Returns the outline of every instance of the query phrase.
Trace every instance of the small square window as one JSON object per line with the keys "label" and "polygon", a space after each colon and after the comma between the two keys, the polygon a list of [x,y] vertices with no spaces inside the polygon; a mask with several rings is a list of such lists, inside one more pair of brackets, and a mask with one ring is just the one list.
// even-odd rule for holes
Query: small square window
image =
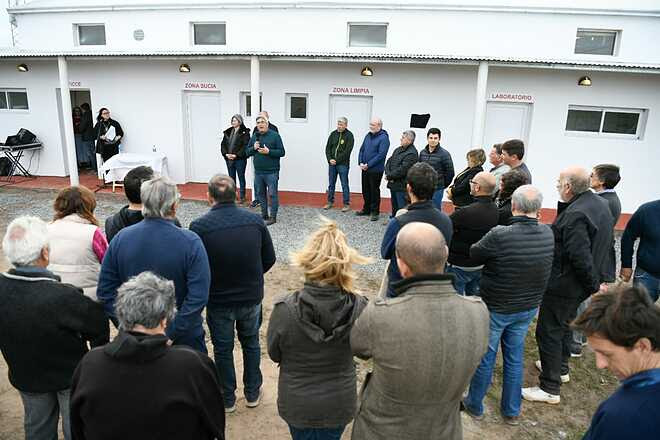
{"label": "small square window", "polygon": [[[248,92],[241,92],[240,108],[240,112],[247,118],[252,116],[251,107],[251,94]],[[260,92],[259,107],[259,111],[261,111],[263,107],[262,106],[262,95]]]}
{"label": "small square window", "polygon": [[640,113],[614,112],[606,111],[603,124],[603,133],[613,133],[635,135],[637,131]]}
{"label": "small square window", "polygon": [[589,30],[578,29],[577,33],[574,53],[579,54],[610,55],[614,55],[615,51],[617,35],[617,31]]}
{"label": "small square window", "polygon": [[308,94],[286,94],[287,114],[286,121],[293,122],[307,122],[307,106]]}
{"label": "small square window", "polygon": [[386,47],[387,33],[387,24],[349,24],[349,47]]}
{"label": "small square window", "polygon": [[8,104],[6,92],[2,91],[0,91],[0,109],[8,109]]}
{"label": "small square window", "polygon": [[106,45],[105,26],[102,24],[98,25],[77,25],[78,35],[78,44],[82,46],[87,45]]}
{"label": "small square window", "polygon": [[193,23],[193,40],[195,45],[226,45],[226,27],[225,23]]}
{"label": "small square window", "polygon": [[27,93],[24,91],[7,91],[8,98],[9,108],[17,110],[28,110],[28,106]]}
{"label": "small square window", "polygon": [[567,132],[568,131],[599,132],[602,116],[602,111],[598,110],[593,111],[589,110],[573,110],[569,109],[566,127]]}
{"label": "small square window", "polygon": [[578,135],[596,136],[605,137],[613,137],[625,139],[642,139],[646,121],[647,110],[643,109],[617,108],[580,106],[569,106],[566,127],[566,131]]}

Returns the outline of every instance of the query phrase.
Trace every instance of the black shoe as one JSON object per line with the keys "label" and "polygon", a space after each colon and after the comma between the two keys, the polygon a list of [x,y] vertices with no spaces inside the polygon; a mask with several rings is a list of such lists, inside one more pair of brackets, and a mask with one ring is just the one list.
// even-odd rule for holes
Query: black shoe
{"label": "black shoe", "polygon": [[377,214],[372,214],[370,218],[371,221],[378,221],[379,219],[379,215]]}
{"label": "black shoe", "polygon": [[577,344],[576,344],[571,347],[571,357],[575,358],[579,358],[582,357],[582,346]]}
{"label": "black shoe", "polygon": [[253,200],[251,204],[250,203],[250,207],[255,208],[259,206],[260,204],[258,200]]}
{"label": "black shoe", "polygon": [[363,211],[356,211],[355,214],[357,216],[366,216],[370,215],[370,213],[362,210]]}
{"label": "black shoe", "polygon": [[266,219],[266,225],[269,226],[276,223],[276,217],[270,217]]}

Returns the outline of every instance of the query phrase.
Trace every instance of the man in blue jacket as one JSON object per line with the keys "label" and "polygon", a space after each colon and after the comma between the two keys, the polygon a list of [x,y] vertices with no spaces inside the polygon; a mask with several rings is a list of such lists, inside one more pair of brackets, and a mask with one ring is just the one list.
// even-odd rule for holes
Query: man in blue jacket
{"label": "man in blue jacket", "polygon": [[373,118],[369,124],[369,132],[365,137],[359,151],[358,161],[362,172],[362,192],[364,201],[364,205],[361,211],[355,213],[359,216],[365,216],[370,215],[372,221],[377,221],[379,217],[380,207],[380,184],[383,176],[385,161],[390,144],[388,133],[382,129],[382,120],[379,118]]}
{"label": "man in blue jacket", "polygon": [[[256,119],[257,129],[252,136],[248,144],[246,152],[247,157],[254,156],[255,179],[254,179],[256,195],[258,201],[261,207],[262,216],[267,225],[275,224],[279,205],[278,192],[278,187],[280,164],[280,158],[285,155],[285,151],[282,140],[278,132],[269,128],[269,122],[267,117],[262,113]],[[271,205],[270,215],[269,216],[267,197],[270,193]]]}
{"label": "man in blue jacket", "polygon": [[174,222],[179,196],[176,185],[163,177],[144,182],[141,187],[144,221],[123,229],[112,240],[103,260],[97,290],[97,297],[104,305],[106,313],[116,325],[114,306],[118,287],[132,277],[146,271],[150,271],[174,282],[177,313],[175,319],[166,327],[166,335],[177,345],[187,345],[203,353],[207,353],[202,324],[201,312],[207,304],[211,277],[207,253],[199,236],[190,231],[177,227]]}

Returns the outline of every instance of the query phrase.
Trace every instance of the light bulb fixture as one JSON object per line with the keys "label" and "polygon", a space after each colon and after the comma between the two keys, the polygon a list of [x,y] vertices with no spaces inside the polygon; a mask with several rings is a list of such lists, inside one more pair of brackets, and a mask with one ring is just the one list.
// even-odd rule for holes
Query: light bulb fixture
{"label": "light bulb fixture", "polygon": [[20,72],[27,72],[29,71],[29,67],[25,64],[21,64],[17,65],[17,70]]}
{"label": "light bulb fixture", "polygon": [[191,69],[189,65],[184,63],[185,64],[181,64],[179,68],[179,72],[184,73],[188,73],[192,70]]}
{"label": "light bulb fixture", "polygon": [[365,76],[370,77],[374,75],[373,71],[370,67],[366,66],[364,66],[361,71],[361,76]]}
{"label": "light bulb fixture", "polygon": [[582,76],[578,81],[578,85],[581,86],[591,86],[592,84],[590,77],[586,76]]}

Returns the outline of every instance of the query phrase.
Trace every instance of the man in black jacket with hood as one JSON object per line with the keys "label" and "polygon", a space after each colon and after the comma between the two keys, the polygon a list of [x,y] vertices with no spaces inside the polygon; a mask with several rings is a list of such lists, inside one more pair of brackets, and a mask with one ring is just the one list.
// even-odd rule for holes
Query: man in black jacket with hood
{"label": "man in black jacket with hood", "polygon": [[525,400],[556,404],[560,402],[560,383],[569,381],[568,364],[572,335],[568,324],[575,318],[578,305],[588,297],[599,291],[604,267],[607,263],[613,232],[613,219],[605,199],[589,191],[589,172],[583,168],[574,167],[564,170],[559,176],[557,187],[561,201],[558,203],[557,216],[552,226],[555,239],[555,249],[550,279],[540,310],[536,331],[536,338],[541,359],[535,364],[540,371],[540,387],[523,388],[522,393]]}
{"label": "man in black jacket with hood", "polygon": [[414,145],[415,137],[415,132],[412,130],[405,130],[401,137],[401,146],[395,149],[391,156],[386,162],[384,170],[387,182],[387,186],[390,190],[391,196],[392,213],[391,218],[395,216],[398,210],[405,207],[406,203],[405,199],[406,191],[406,178],[408,170],[420,159],[417,150]]}
{"label": "man in black jacket with hood", "polygon": [[[142,204],[140,192],[142,183],[153,178],[154,173],[151,167],[145,166],[139,166],[128,172],[124,178],[124,191],[129,202],[129,205],[123,206],[119,212],[107,218],[105,224],[105,232],[108,243],[121,229],[138,223],[143,220],[142,209]],[[180,223],[176,218],[174,222],[178,227],[182,227]]]}

